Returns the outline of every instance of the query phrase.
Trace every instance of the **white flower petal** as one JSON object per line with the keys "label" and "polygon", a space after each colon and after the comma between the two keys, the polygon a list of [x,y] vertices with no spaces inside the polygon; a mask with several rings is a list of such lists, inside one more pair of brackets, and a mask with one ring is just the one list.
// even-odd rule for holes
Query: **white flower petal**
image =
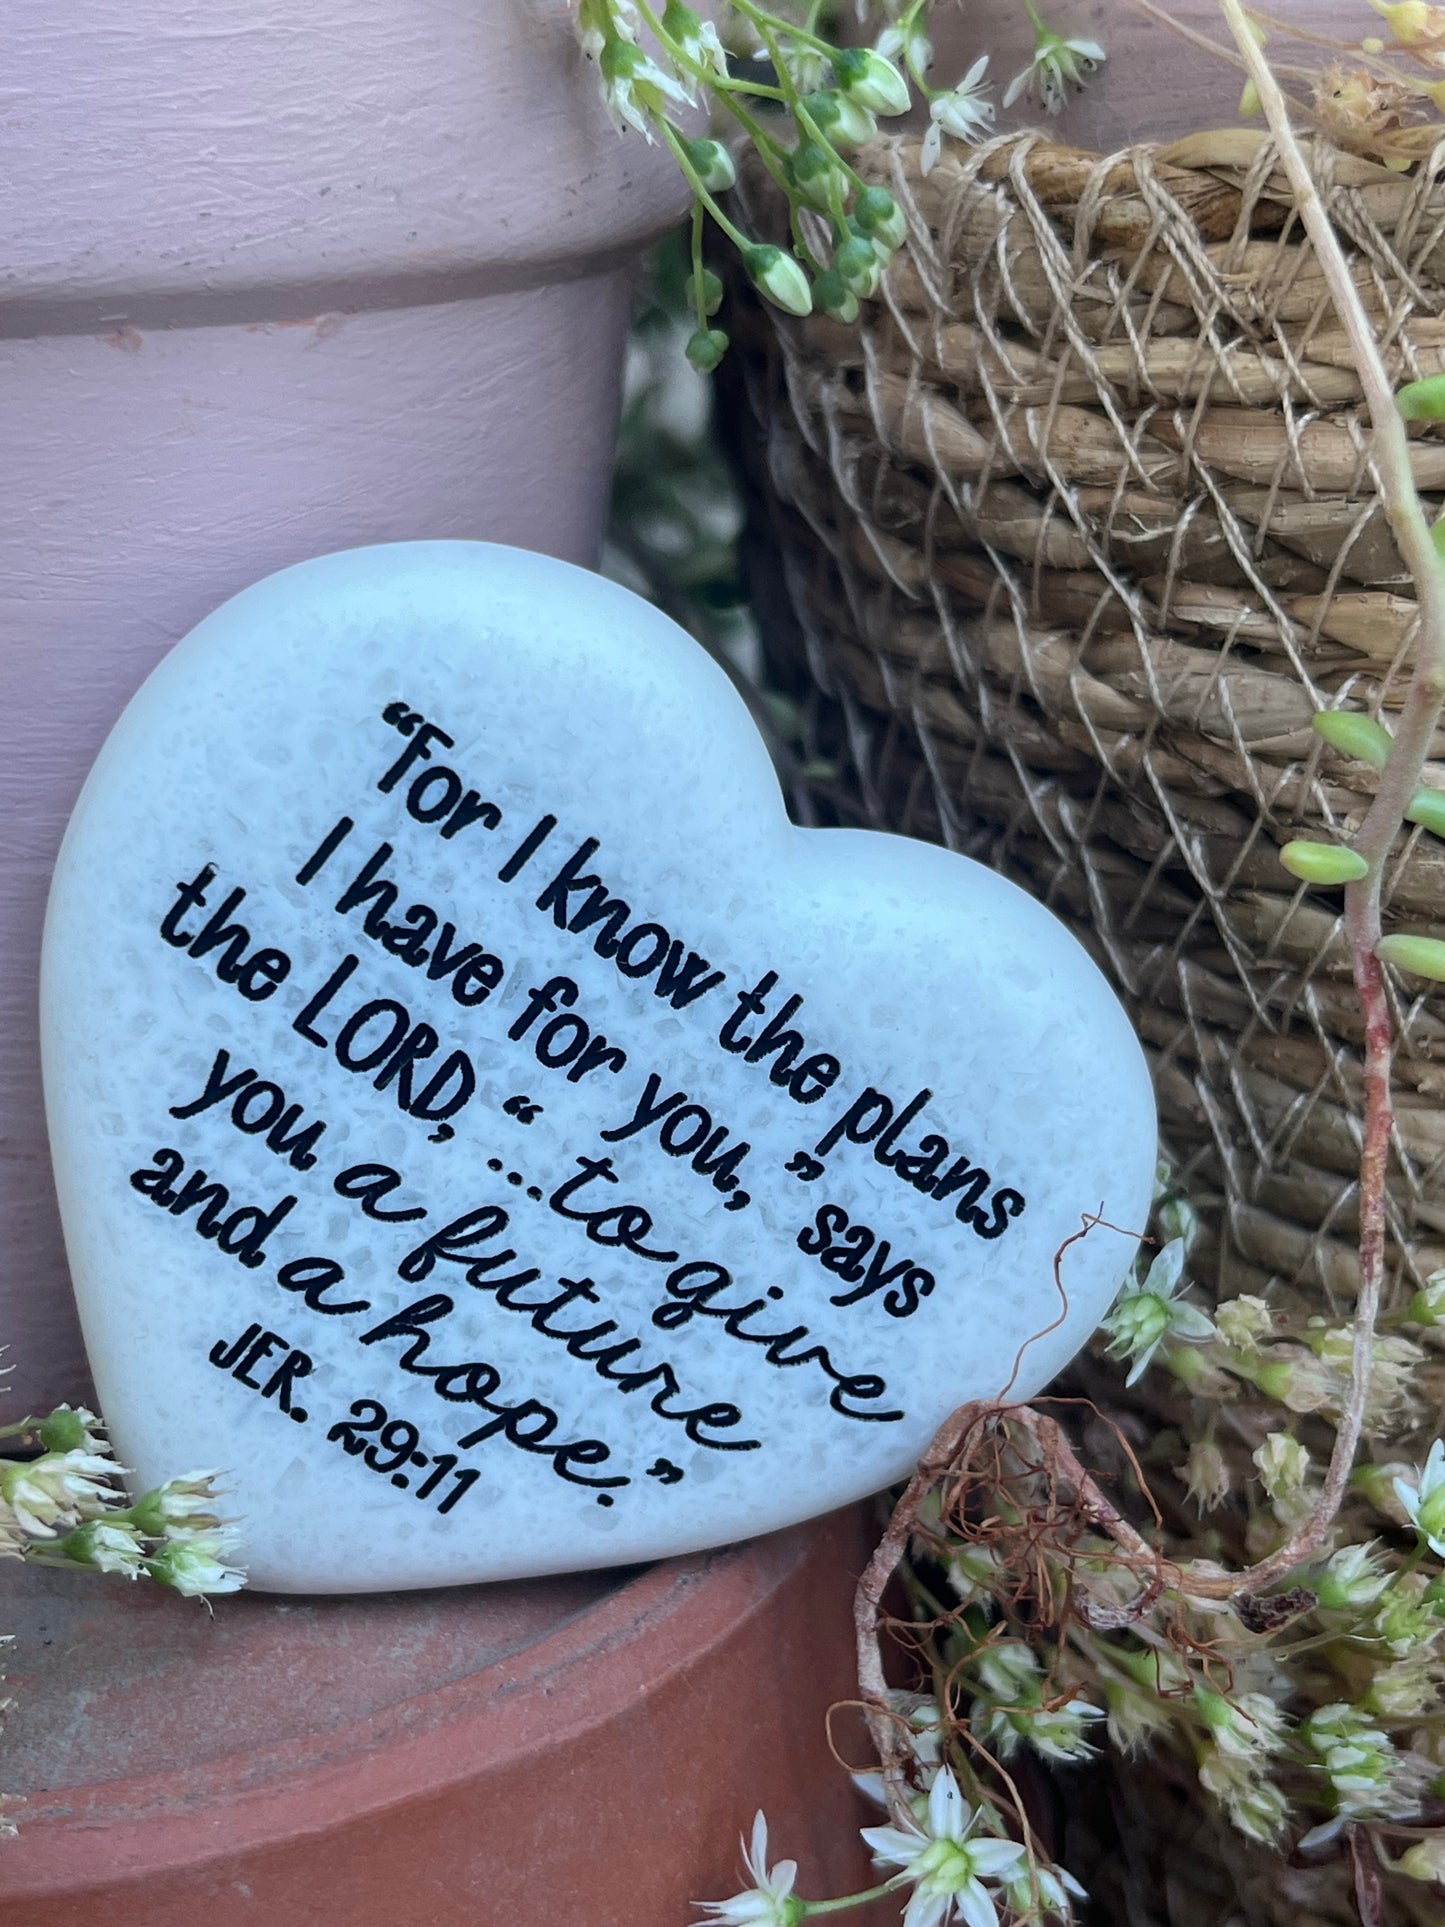
{"label": "white flower petal", "polygon": [[946,1768],[940,1771],[929,1792],[927,1825],[929,1834],[935,1839],[964,1840],[973,1817],[951,1772]]}
{"label": "white flower petal", "polygon": [[968,1927],[997,1927],[998,1917],[995,1902],[984,1887],[976,1880],[970,1880],[966,1887],[955,1895],[954,1904],[958,1918],[966,1922]]}
{"label": "white flower petal", "polygon": [[1395,1495],[1412,1522],[1418,1523],[1421,1495],[1417,1489],[1397,1477],[1392,1482]]}
{"label": "white flower petal", "polygon": [[745,1867],[756,1884],[762,1884],[766,1875],[768,1844],[768,1828],[765,1814],[760,1810],[756,1813],[751,1832],[750,1842],[744,1845],[743,1855]]}
{"label": "white flower petal", "polygon": [[1021,1844],[1011,1841],[987,1837],[974,1840],[970,1848],[970,1855],[977,1874],[987,1878],[1010,1878],[1021,1863],[1026,1860],[1026,1850]]}
{"label": "white flower petal", "polygon": [[862,1838],[879,1861],[903,1867],[910,1865],[927,1842],[921,1833],[911,1835],[893,1826],[864,1828],[860,1830]]}
{"label": "white flower petal", "polygon": [[1171,1334],[1177,1337],[1202,1340],[1213,1336],[1215,1329],[1213,1322],[1199,1307],[1183,1302],[1178,1302],[1171,1307]]}
{"label": "white flower petal", "polygon": [[1166,1243],[1158,1252],[1150,1265],[1144,1287],[1150,1292],[1165,1298],[1172,1296],[1182,1279],[1186,1255],[1186,1247],[1183,1238],[1176,1238]]}
{"label": "white flower petal", "polygon": [[[950,1897],[946,1894],[941,1895],[918,1887],[909,1900],[903,1916],[902,1927],[941,1927],[947,1919],[950,1909]],[[988,1927],[997,1927],[994,1921]]]}

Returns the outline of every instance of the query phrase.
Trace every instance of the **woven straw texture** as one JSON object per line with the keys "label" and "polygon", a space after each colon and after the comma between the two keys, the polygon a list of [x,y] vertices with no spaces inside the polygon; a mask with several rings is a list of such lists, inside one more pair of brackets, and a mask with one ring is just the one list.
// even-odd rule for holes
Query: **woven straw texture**
{"label": "woven straw texture", "polygon": [[[781,576],[771,623],[779,670],[804,700],[811,766],[836,765],[813,788],[817,813],[935,838],[1016,878],[1075,927],[1119,988],[1153,1062],[1165,1150],[1206,1223],[1190,1268],[1206,1294],[1268,1293],[1272,1304],[1346,1315],[1355,1286],[1361,1035],[1336,892],[1295,886],[1276,854],[1294,836],[1348,835],[1369,804],[1374,772],[1325,748],[1309,726],[1314,711],[1339,705],[1389,719],[1403,696],[1417,610],[1373,490],[1368,427],[1351,353],[1271,151],[1258,135],[1232,130],[1101,159],[1028,135],[946,155],[924,179],[913,138],[878,141],[859,160],[907,209],[911,238],[856,328],[734,304],[750,426],[733,419]],[[1405,177],[1318,145],[1311,157],[1394,373],[1402,381],[1445,369],[1445,153]],[[1401,984],[1389,1303],[1397,1305],[1445,1261],[1445,1001]],[[1118,1918],[1182,1923],[1353,1919],[1338,1886],[1261,1858],[1226,1879],[1211,1843],[1162,1873]],[[1388,881],[1388,926],[1429,930],[1445,905],[1445,843],[1418,832],[1403,842]],[[1414,439],[1415,475],[1434,519],[1445,495],[1445,437],[1432,425]],[[753,230],[780,240],[778,198],[755,172],[740,189]],[[1158,1828],[1209,1834],[1201,1814],[1175,1804]],[[1135,1834],[1164,1791],[1134,1784]],[[1445,741],[1426,779],[1445,786]]]}

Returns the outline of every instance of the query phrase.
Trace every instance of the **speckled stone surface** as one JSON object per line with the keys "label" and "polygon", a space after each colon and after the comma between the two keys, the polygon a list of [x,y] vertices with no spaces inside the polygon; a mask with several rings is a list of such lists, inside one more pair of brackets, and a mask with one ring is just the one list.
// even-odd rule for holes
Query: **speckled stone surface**
{"label": "speckled stone surface", "polygon": [[584,1569],[704,1547],[826,1511],[902,1475],[946,1412],[967,1398],[1038,1390],[1093,1329],[1132,1256],[1132,1241],[1101,1229],[1066,1254],[1060,1306],[1052,1259],[1087,1211],[1142,1226],[1156,1153],[1153,1104],[1142,1054],[1102,977],[1061,925],[1017,889],[964,859],[902,838],[790,827],[761,741],[726,678],[679,629],[624,590],[552,560],[485,545],[431,542],[340,553],[273,576],[219,609],[165,659],[114,730],[77,807],[53,886],[42,975],[47,1099],[67,1240],[95,1375],[122,1461],[146,1484],[198,1465],[224,1469],[255,1584],[283,1592],[384,1589]]}

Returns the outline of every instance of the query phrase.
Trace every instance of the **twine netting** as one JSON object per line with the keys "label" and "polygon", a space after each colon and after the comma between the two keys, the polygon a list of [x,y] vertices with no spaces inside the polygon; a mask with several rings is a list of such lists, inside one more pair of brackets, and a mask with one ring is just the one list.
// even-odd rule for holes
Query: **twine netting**
{"label": "twine netting", "polygon": [[[1261,1294],[1284,1320],[1347,1316],[1355,1289],[1362,1034],[1337,892],[1296,885],[1277,857],[1292,837],[1350,836],[1373,796],[1374,771],[1325,747],[1309,725],[1317,709],[1345,706],[1389,721],[1404,696],[1416,619],[1414,597],[1376,497],[1359,375],[1272,148],[1259,134],[1235,129],[1103,158],[1027,135],[948,155],[924,178],[915,138],[878,140],[857,159],[905,207],[911,236],[855,327],[763,309],[739,289],[732,324],[751,421],[732,425],[765,523],[777,594],[759,578],[777,672],[803,700],[807,767],[820,771],[805,809],[936,839],[1011,875],[1072,925],[1118,987],[1152,1061],[1166,1158],[1204,1223],[1190,1266],[1205,1299]],[[1316,178],[1397,381],[1445,370],[1445,150],[1403,175],[1314,143]],[[1391,991],[1399,1039],[1386,1320],[1445,1260],[1445,1000],[1400,979]],[[1231,1848],[1238,1875],[1225,1878],[1211,1822],[1145,1772],[1122,1800],[1134,1827],[1196,1840],[1126,1916],[1182,1922],[1351,1919],[1339,1882]],[[1432,929],[1445,906],[1445,844],[1417,830],[1402,841],[1386,881],[1387,928]],[[1424,1400],[1375,1453],[1404,1459],[1438,1428],[1445,1377],[1437,1350],[1418,1374]],[[1445,436],[1429,425],[1412,431],[1415,475],[1433,521],[1445,507]],[[754,231],[785,242],[783,203],[756,165],[739,192]],[[1148,1380],[1113,1404],[1160,1420]],[[1445,786],[1445,740],[1438,740],[1426,781]]]}

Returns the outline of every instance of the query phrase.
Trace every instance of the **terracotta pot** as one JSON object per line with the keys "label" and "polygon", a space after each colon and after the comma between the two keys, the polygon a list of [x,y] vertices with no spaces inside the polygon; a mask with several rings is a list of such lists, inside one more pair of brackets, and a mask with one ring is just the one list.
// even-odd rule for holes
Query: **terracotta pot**
{"label": "terracotta pot", "polygon": [[[1175,139],[1189,132],[1237,123],[1243,76],[1239,67],[1217,58],[1127,0],[1039,0],[1039,11],[1051,27],[1070,37],[1092,39],[1105,48],[1106,62],[1055,120],[1042,115],[1036,98],[1027,98],[997,119],[999,132],[1046,122],[1046,131],[1075,146],[1110,153],[1135,141]],[[1025,66],[1034,47],[1034,31],[1021,0],[977,0],[963,9],[939,7],[934,16],[937,86],[952,85],[982,51],[990,52],[990,74],[1000,98],[1008,80]],[[1356,44],[1374,20],[1363,0],[1273,0],[1272,15],[1316,34],[1332,34]],[[1216,0],[1156,0],[1157,6],[1190,32],[1222,45],[1232,44]],[[1301,66],[1314,66],[1318,49],[1295,45],[1279,34],[1270,51]]]}
{"label": "terracotta pot", "polygon": [[261,575],[311,555],[354,544],[421,536],[487,537],[595,561],[609,483],[632,257],[680,215],[686,199],[668,156],[612,133],[571,36],[567,0],[308,0],[74,0],[11,0],[0,36],[7,108],[0,122],[4,268],[0,268],[0,582],[0,807],[7,827],[0,876],[0,1333],[13,1369],[4,1402],[18,1412],[83,1392],[86,1380],[47,1165],[34,1000],[41,918],[53,855],[82,777],[120,709],[165,649],[211,608]]}
{"label": "terracotta pot", "polygon": [[5,1618],[20,1631],[8,1685],[16,1699],[5,1737],[5,1791],[22,1793],[18,1836],[0,1849],[0,1918],[26,1927],[344,1927],[685,1927],[693,1900],[738,1890],[737,1838],[759,1805],[768,1810],[776,1852],[800,1860],[800,1890],[815,1897],[869,1884],[856,1827],[867,1816],[827,1748],[826,1709],[854,1692],[848,1575],[867,1553],[857,1512],[727,1551],[619,1574],[351,1601],[219,1599],[214,1619],[158,1591],[25,1570]]}

